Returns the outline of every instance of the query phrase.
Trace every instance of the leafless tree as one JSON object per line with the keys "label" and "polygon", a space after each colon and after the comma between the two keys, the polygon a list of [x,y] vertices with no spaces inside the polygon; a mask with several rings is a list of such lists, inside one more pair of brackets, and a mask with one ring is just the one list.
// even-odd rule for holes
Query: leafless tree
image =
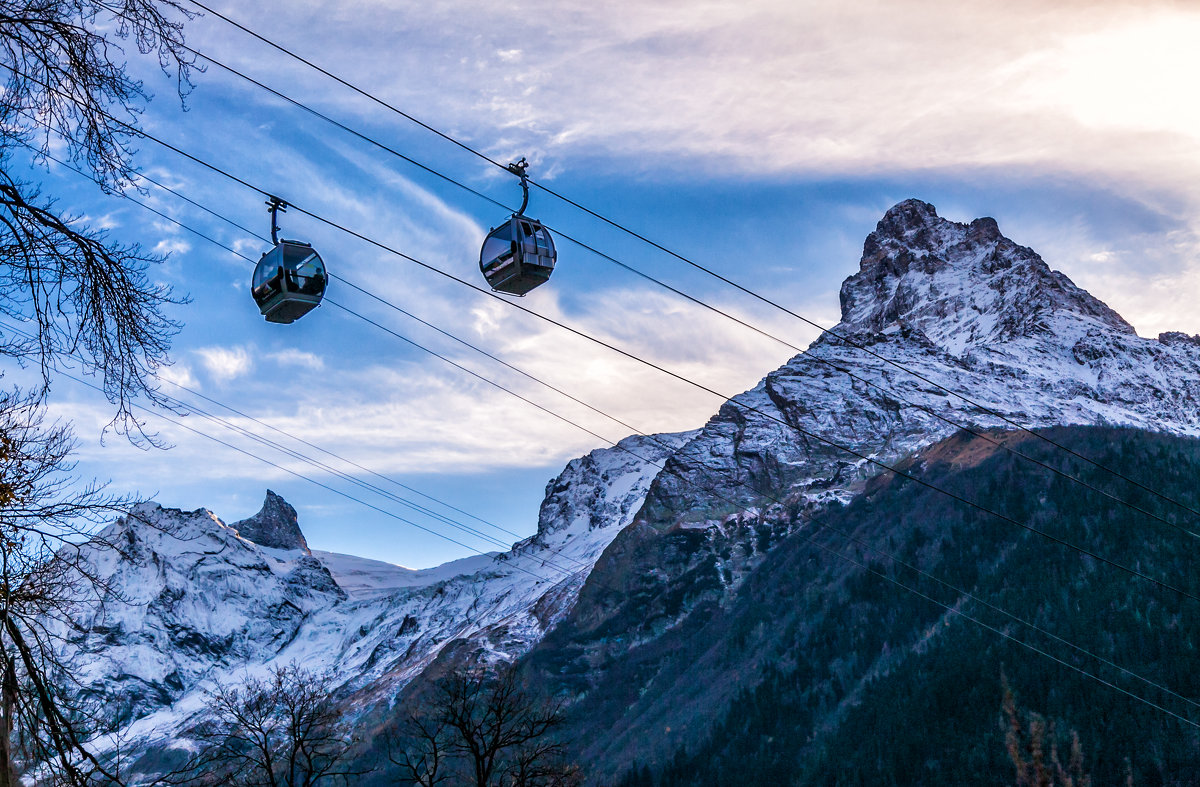
{"label": "leafless tree", "polygon": [[250,787],[313,787],[341,782],[346,783],[364,773],[349,766],[347,759],[355,742],[342,708],[333,700],[329,677],[317,674],[293,664],[274,668],[265,679],[250,679],[239,685],[220,684],[208,694],[207,713],[211,716],[190,733],[200,745],[200,751],[168,779],[173,784],[223,784]]}
{"label": "leafless tree", "polygon": [[0,313],[11,325],[0,332],[0,356],[39,367],[42,381],[29,395],[0,391],[0,787],[11,785],[20,775],[47,783],[78,785],[118,782],[113,758],[96,756],[88,739],[107,729],[107,722],[73,681],[70,665],[61,662],[61,638],[78,625],[77,614],[83,602],[119,597],[86,556],[104,548],[120,549],[93,536],[99,522],[127,513],[132,501],[73,478],[69,455],[74,442],[66,425],[44,423],[42,406],[57,369],[71,365],[99,378],[116,411],[112,423],[135,438],[145,435],[132,410],[134,398],[158,399],[153,373],[168,362],[169,343],[177,329],[164,310],[181,299],[150,280],[149,269],[160,258],[133,245],[119,243],[62,210],[31,181],[16,174],[17,150],[31,151],[35,162],[56,148],[87,169],[105,189],[116,192],[133,186],[136,171],[132,155],[138,116],[150,96],[142,84],[128,74],[123,46],[130,44],[174,77],[181,98],[188,91],[193,63],[183,45],[182,26],[191,15],[175,0],[0,0]]}
{"label": "leafless tree", "polygon": [[158,402],[153,373],[168,362],[169,342],[179,327],[164,314],[167,305],[181,301],[167,288],[150,282],[148,268],[162,259],[133,245],[115,243],[103,232],[88,227],[76,216],[63,213],[31,183],[14,175],[14,150],[25,147],[45,156],[52,146],[63,146],[72,159],[86,166],[106,190],[131,188],[135,177],[131,143],[136,137],[136,120],[148,97],[145,87],[127,73],[122,42],[132,42],[141,53],[156,57],[163,69],[173,74],[181,96],[188,90],[193,61],[183,45],[182,24],[190,15],[174,0],[0,0],[0,177],[0,313],[18,323],[20,332],[3,331],[0,353],[39,363],[45,389],[59,364],[77,365],[101,378],[104,392],[117,407],[113,425],[136,436],[142,433],[132,409],[132,399],[141,395]]}
{"label": "leafless tree", "polygon": [[68,427],[60,424],[44,425],[42,406],[33,398],[0,393],[0,677],[0,787],[15,784],[18,774],[33,767],[41,779],[73,785],[118,781],[110,763],[102,762],[87,745],[90,737],[104,729],[104,718],[98,708],[84,700],[61,657],[62,638],[75,627],[78,605],[101,592],[113,597],[115,593],[87,556],[95,549],[121,549],[119,544],[106,544],[92,533],[99,522],[127,512],[132,500],[107,494],[102,486],[76,484],[69,456],[74,444]]}
{"label": "leafless tree", "polygon": [[450,731],[443,719],[438,717],[410,716],[405,721],[400,730],[391,730],[386,735],[387,756],[390,762],[398,768],[402,780],[420,787],[432,787],[449,781],[450,775],[446,762],[451,744]]}
{"label": "leafless tree", "polygon": [[484,787],[567,787],[581,783],[579,769],[564,760],[565,744],[556,734],[564,722],[561,705],[539,700],[522,686],[515,669],[505,666],[493,675],[480,669],[454,672],[438,684],[428,705],[409,715],[398,736],[389,743],[389,759],[399,767],[402,780],[429,787],[444,780]]}
{"label": "leafless tree", "polygon": [[122,42],[133,43],[141,54],[156,56],[162,69],[173,74],[181,97],[190,90],[194,58],[183,44],[183,23],[192,16],[178,0],[0,0],[0,63],[4,68],[5,90],[0,99],[0,115],[6,141],[31,143],[45,153],[54,142],[64,144],[73,160],[86,164],[107,187],[117,189],[129,184],[134,174],[130,142],[136,135],[136,120],[149,95],[142,83],[128,75]]}

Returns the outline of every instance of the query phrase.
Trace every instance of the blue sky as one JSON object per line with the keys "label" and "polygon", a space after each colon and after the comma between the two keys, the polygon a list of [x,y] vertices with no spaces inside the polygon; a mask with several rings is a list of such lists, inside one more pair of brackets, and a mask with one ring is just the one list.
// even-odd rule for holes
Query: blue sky
{"label": "blue sky", "polygon": [[[445,2],[218,4],[219,10],[501,161],[528,156],[533,177],[828,326],[837,322],[839,282],[856,270],[863,239],[890,204],[917,196],[958,221],[991,214],[1005,232],[1117,309],[1145,336],[1172,329],[1198,333],[1197,220],[1200,113],[1190,99],[1200,68],[1200,14],[1188,3],[704,2]],[[290,327],[266,324],[248,297],[249,264],[56,166],[35,174],[62,203],[121,238],[172,254],[155,276],[192,296],[165,377],[523,536],[533,532],[544,486],[569,459],[604,444],[328,305]],[[453,273],[477,282],[477,246],[504,212],[215,68],[198,75],[185,113],[155,63],[129,61],[156,96],[141,120],[148,131],[275,194]],[[721,401],[569,335],[293,211],[280,218],[284,236],[311,241],[338,274],[647,432],[699,428]],[[143,451],[101,431],[112,409],[83,387],[60,378],[52,389],[52,411],[76,423],[81,471],[180,508],[208,507],[228,522],[255,513],[268,486],[296,505],[311,545],[422,567],[467,554],[468,550],[165,422],[149,421],[174,447]],[[787,359],[791,351],[664,292],[569,243],[562,242],[554,280],[520,302],[723,392],[735,395]],[[188,25],[189,44],[504,203],[520,202],[516,180],[209,16]],[[529,214],[799,346],[815,337],[810,329],[534,190]],[[615,441],[629,432],[335,282],[329,297]],[[146,173],[264,235],[270,230],[262,197],[144,141],[136,159]],[[475,547],[495,548],[192,415],[184,423]],[[267,245],[152,187],[142,199],[255,259]],[[223,413],[244,428],[261,431],[257,422]],[[359,480],[382,483],[359,468],[345,468]],[[198,402],[166,381],[164,391]]]}

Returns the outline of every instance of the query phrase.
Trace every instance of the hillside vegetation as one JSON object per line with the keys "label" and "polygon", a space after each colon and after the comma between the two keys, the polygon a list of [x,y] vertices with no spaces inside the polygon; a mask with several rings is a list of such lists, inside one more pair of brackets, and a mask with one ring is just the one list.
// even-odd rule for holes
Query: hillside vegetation
{"label": "hillside vegetation", "polygon": [[[879,477],[851,504],[803,527],[775,548],[727,604],[699,604],[676,629],[659,640],[604,668],[606,679],[573,709],[576,729],[588,743],[605,732],[589,728],[589,713],[617,694],[636,697],[625,719],[656,739],[653,756],[627,765],[621,785],[816,785],[1015,784],[1015,769],[1006,750],[1002,671],[1023,707],[1044,715],[1065,742],[1077,730],[1092,783],[1155,785],[1200,784],[1200,738],[1196,728],[946,610],[948,606],[1190,719],[1200,719],[1197,709],[851,541],[843,532],[1190,699],[1200,697],[1196,628],[1199,603],[900,478]],[[1196,537],[1181,531],[1200,527],[1200,517],[1030,437],[1008,435],[1008,444],[1181,526],[1176,529],[970,436],[957,435],[908,461],[907,469],[924,480],[1185,591],[1200,596]],[[1051,438],[1194,509],[1200,509],[1200,441],[1122,429],[1078,427],[1049,430]],[[638,713],[663,686],[734,682],[735,699],[721,707],[693,709],[687,729],[655,728],[654,720]]]}

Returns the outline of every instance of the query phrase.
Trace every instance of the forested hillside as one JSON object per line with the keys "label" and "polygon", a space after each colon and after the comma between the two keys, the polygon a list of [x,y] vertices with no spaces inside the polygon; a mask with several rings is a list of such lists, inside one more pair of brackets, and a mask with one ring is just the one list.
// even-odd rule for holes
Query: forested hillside
{"label": "forested hillside", "polygon": [[[1002,673],[1013,688],[1019,707],[1042,714],[1053,726],[1065,766],[1072,731],[1077,731],[1092,784],[1182,785],[1200,783],[1200,738],[1195,727],[1122,693],[1122,689],[1190,719],[1200,718],[1197,706],[1119,671],[1109,661],[1187,698],[1200,697],[1200,677],[1195,672],[1200,587],[1194,530],[1200,523],[1200,441],[1131,430],[1073,426],[1048,431],[1053,439],[1102,464],[1141,480],[1182,506],[1163,500],[1029,436],[1008,435],[1005,443],[1168,521],[1176,528],[968,435],[953,436],[906,463],[909,473],[1046,533],[1034,534],[911,481],[881,475],[849,506],[823,515],[777,545],[727,604],[698,604],[678,628],[605,668],[606,679],[572,709],[582,749],[605,733],[589,724],[594,711],[612,709],[618,696],[628,700],[627,720],[655,739],[655,756],[627,766],[621,785],[823,785],[1014,784],[1016,772],[1006,749],[1007,722],[1002,711]],[[720,708],[694,709],[688,730],[658,728],[638,711],[651,705],[655,694],[682,683],[736,683],[734,699]],[[1162,587],[1047,539],[1049,535],[1171,585]],[[997,607],[1044,630],[1036,631],[986,605]]]}

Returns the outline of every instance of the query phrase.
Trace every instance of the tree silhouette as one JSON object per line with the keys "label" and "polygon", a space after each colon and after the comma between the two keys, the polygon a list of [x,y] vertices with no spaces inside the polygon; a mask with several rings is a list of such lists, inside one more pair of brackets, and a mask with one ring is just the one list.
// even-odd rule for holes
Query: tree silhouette
{"label": "tree silhouette", "polygon": [[98,524],[130,509],[133,499],[107,494],[101,485],[77,482],[69,456],[74,442],[66,424],[44,424],[44,403],[57,369],[70,365],[96,377],[115,411],[111,424],[135,441],[147,437],[133,410],[135,398],[159,402],[154,373],[169,362],[169,344],[179,326],[167,317],[164,309],[183,300],[149,278],[150,267],[162,259],[133,244],[117,243],[76,216],[60,210],[33,182],[16,174],[15,152],[24,149],[43,162],[53,147],[87,169],[107,191],[132,188],[136,174],[131,145],[148,93],[126,70],[124,45],[131,45],[174,76],[181,98],[188,91],[193,63],[183,45],[182,26],[191,15],[175,0],[0,0],[0,318],[0,355],[16,365],[31,363],[41,370],[40,382],[27,393],[0,392],[0,787],[6,787],[35,768],[38,782],[75,785],[120,782],[112,754],[102,761],[88,742],[97,733],[109,729],[101,706],[81,700],[69,665],[60,662],[62,636],[79,625],[75,618],[81,602],[112,593],[79,546],[87,539],[90,550],[121,549],[92,536]]}
{"label": "tree silhouette", "polygon": [[565,787],[582,783],[579,768],[564,761],[565,743],[555,735],[564,723],[561,705],[538,700],[521,686],[516,669],[506,665],[493,674],[481,669],[457,670],[439,682],[432,693],[432,698],[407,716],[399,731],[389,737],[389,760],[399,768],[403,782],[430,787],[444,782],[482,787]]}
{"label": "tree silhouette", "polygon": [[43,390],[51,384],[54,369],[67,362],[99,377],[105,394],[117,406],[113,425],[136,436],[142,434],[131,403],[139,395],[158,402],[153,373],[169,362],[168,348],[179,326],[165,315],[164,307],[182,300],[149,279],[148,268],[162,259],[133,245],[112,242],[105,232],[88,227],[78,216],[63,213],[33,184],[14,175],[13,151],[23,147],[45,157],[53,146],[62,146],[71,159],[83,165],[107,190],[118,191],[134,186],[136,173],[131,154],[137,118],[148,97],[143,85],[127,74],[121,44],[130,42],[175,75],[182,96],[188,89],[193,60],[183,47],[182,24],[190,15],[174,0],[120,0],[110,5],[96,0],[0,0],[0,79],[4,80],[0,101],[0,314],[19,324],[18,331],[3,330],[0,353],[40,365]]}
{"label": "tree silhouette", "polygon": [[364,773],[346,766],[350,750],[355,741],[342,709],[333,698],[328,675],[317,674],[293,664],[273,668],[266,678],[252,678],[239,685],[219,684],[207,694],[207,719],[191,732],[200,750],[167,780],[175,784],[224,784],[251,787],[310,787],[347,781]]}

